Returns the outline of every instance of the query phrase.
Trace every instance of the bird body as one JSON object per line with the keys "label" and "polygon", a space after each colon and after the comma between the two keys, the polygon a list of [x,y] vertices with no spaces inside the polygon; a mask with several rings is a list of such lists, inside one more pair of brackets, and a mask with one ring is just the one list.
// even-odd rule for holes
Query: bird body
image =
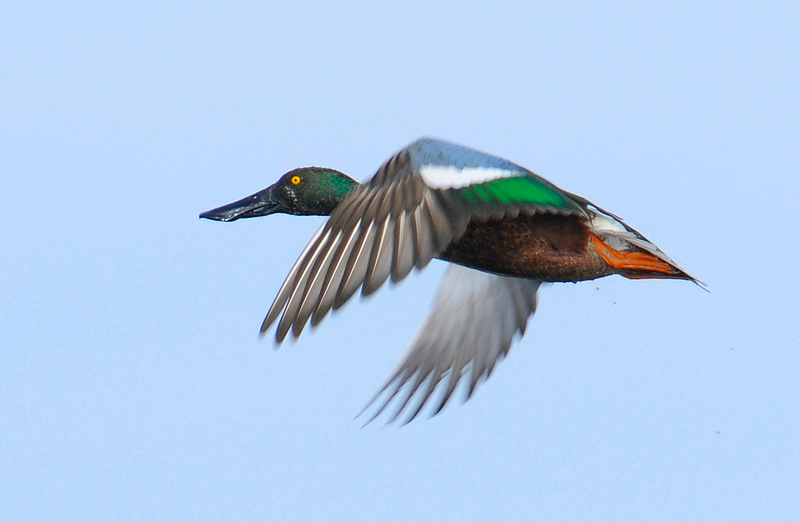
{"label": "bird body", "polygon": [[565,191],[528,170],[506,160],[465,147],[433,139],[419,139],[392,156],[364,185],[333,169],[309,167],[289,171],[273,186],[241,200],[200,215],[220,222],[281,212],[300,215],[330,215],[293,266],[262,324],[262,334],[277,321],[276,341],[282,342],[290,331],[297,338],[309,320],[316,326],[331,309],[339,308],[357,291],[369,296],[388,279],[398,283],[414,268],[421,269],[435,257],[451,262],[432,310],[408,352],[376,398],[382,396],[376,417],[404,388],[407,392],[393,419],[408,411],[408,421],[416,416],[438,388],[446,388],[435,407],[440,412],[461,379],[469,375],[468,394],[490,374],[496,362],[508,353],[515,333],[523,333],[536,307],[538,288],[542,282],[574,282],[617,274],[630,278],[670,278],[698,282],[645,237],[612,214],[581,197]]}

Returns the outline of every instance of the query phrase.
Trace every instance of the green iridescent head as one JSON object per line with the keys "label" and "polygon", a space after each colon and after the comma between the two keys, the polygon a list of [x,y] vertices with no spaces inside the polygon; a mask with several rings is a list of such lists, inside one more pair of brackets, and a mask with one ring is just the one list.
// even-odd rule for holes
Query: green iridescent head
{"label": "green iridescent head", "polygon": [[287,172],[272,186],[233,203],[202,213],[199,217],[220,221],[234,221],[241,218],[257,217],[278,213],[284,213],[298,215],[329,215],[333,210],[358,183],[342,172],[332,169],[320,167],[303,167]]}

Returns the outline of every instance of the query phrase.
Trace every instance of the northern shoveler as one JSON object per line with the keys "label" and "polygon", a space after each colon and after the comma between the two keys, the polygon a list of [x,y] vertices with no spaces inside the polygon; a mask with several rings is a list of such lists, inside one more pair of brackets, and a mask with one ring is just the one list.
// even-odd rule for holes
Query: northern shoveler
{"label": "northern shoveler", "polygon": [[508,354],[515,332],[524,333],[528,319],[536,309],[538,288],[542,282],[576,282],[617,274],[630,278],[662,278],[687,280],[701,284],[645,237],[616,216],[582,197],[566,192],[528,170],[506,160],[465,147],[433,139],[419,139],[392,156],[364,185],[333,169],[314,167],[297,168],[283,175],[277,183],[246,198],[201,214],[202,218],[223,221],[280,213],[330,216],[300,256],[279,291],[260,329],[263,335],[277,319],[276,341],[280,344],[290,332],[298,338],[309,319],[314,327],[333,309],[341,307],[360,288],[363,295],[374,293],[389,277],[394,283],[403,279],[413,268],[422,269],[435,257],[450,262],[432,309],[404,358],[371,403],[381,398],[372,421],[404,388],[408,390],[390,422],[408,411],[406,422],[415,418],[437,389],[446,387],[434,402],[434,414],[440,412],[461,380],[469,375],[467,400],[478,384],[490,376],[496,362]]}

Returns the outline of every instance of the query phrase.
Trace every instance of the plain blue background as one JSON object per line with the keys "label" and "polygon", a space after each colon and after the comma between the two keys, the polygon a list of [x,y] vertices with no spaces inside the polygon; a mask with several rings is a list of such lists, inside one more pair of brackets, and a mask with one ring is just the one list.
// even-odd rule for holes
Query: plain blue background
{"label": "plain blue background", "polygon": [[[797,216],[800,139],[800,10],[796,2],[614,3],[356,3],[329,5],[314,2],[214,4],[136,1],[108,3],[15,2],[0,8],[0,514],[2,520],[786,520],[800,516],[800,229]],[[322,218],[274,217],[223,224],[197,219],[198,213],[262,189],[293,167],[313,164],[339,168],[363,181],[392,153],[419,136],[441,137],[508,158],[626,218],[710,288],[711,294],[685,282],[607,279],[546,287],[527,334],[470,402],[400,429],[351,420],[382,383],[421,323],[443,270],[441,262],[364,302],[355,302],[277,352],[256,332],[281,282]]]}

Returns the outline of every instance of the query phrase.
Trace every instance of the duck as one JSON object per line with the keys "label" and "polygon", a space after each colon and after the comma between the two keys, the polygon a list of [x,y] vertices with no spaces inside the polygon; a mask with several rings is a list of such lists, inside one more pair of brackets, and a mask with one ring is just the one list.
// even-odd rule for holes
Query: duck
{"label": "duck", "polygon": [[521,339],[537,306],[539,287],[545,283],[586,281],[617,274],[630,279],[673,279],[690,281],[704,288],[704,284],[681,268],[656,245],[616,215],[575,194],[566,191],[518,164],[474,149],[433,138],[420,138],[394,154],[363,184],[336,169],[304,166],[285,173],[276,183],[245,198],[200,214],[201,218],[225,222],[280,213],[303,216],[328,216],[293,266],[268,311],[259,331],[262,336],[274,325],[277,346],[290,335],[298,339],[309,321],[314,328],[332,311],[342,307],[358,291],[368,297],[389,280],[397,284],[414,269],[421,270],[436,258],[449,263],[430,312],[395,369],[362,413],[373,406],[370,422],[396,403],[388,423],[405,416],[404,423],[414,420],[427,404],[433,417],[444,409],[460,382],[465,382],[465,403],[508,353],[517,333]]}

